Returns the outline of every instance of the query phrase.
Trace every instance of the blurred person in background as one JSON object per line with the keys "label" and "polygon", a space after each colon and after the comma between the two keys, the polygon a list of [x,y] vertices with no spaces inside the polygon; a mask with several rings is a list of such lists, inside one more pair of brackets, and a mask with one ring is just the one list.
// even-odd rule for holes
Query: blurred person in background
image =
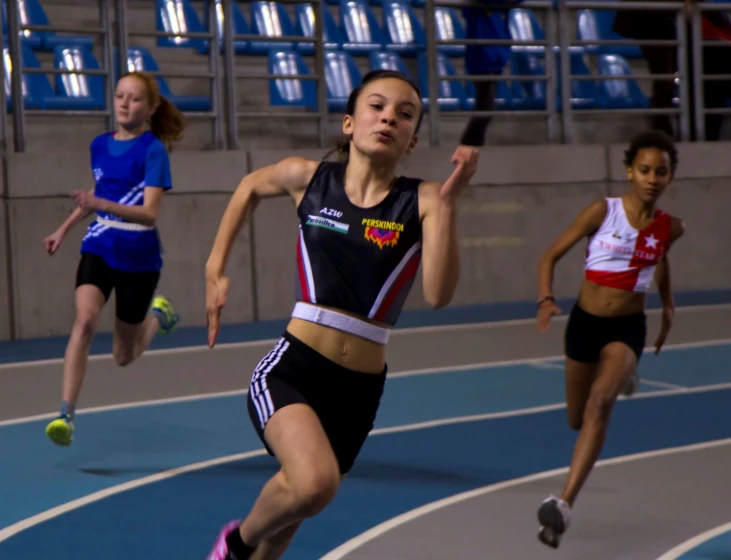
{"label": "blurred person in background", "polygon": [[[658,11],[618,10],[613,30],[626,38],[638,40],[677,40],[676,11]],[[686,0],[686,32],[687,42],[685,51],[688,63],[688,87],[690,118],[690,140],[719,141],[724,115],[715,114],[705,115],[705,138],[699,138],[694,113],[694,106],[697,101],[694,94],[694,64],[692,52],[691,25],[691,0]],[[639,45],[646,60],[651,74],[673,74],[678,72],[677,46],[655,46]],[[702,51],[703,73],[708,75],[731,74],[731,50],[725,46],[703,46]],[[728,41],[731,37],[731,23],[721,11],[702,12],[702,40]],[[727,98],[731,98],[731,83],[727,80],[703,80],[703,104],[705,108],[723,108]],[[653,81],[650,107],[658,109],[674,109],[673,99],[676,95],[676,80],[658,79]],[[651,116],[652,127],[665,132],[675,139],[680,140],[679,130],[673,125],[674,117],[668,114]]]}

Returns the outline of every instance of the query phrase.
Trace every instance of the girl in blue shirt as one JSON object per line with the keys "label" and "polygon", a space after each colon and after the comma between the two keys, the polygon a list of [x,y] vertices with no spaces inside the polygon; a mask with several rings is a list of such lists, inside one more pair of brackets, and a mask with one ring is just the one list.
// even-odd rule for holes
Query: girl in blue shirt
{"label": "girl in blue shirt", "polygon": [[185,124],[183,115],[161,95],[155,78],[143,73],[133,72],[122,77],[117,83],[114,102],[118,130],[97,136],[90,144],[91,165],[96,187],[90,191],[76,191],[72,194],[77,207],[59,229],[43,240],[47,251],[51,256],[57,251],[67,233],[77,223],[95,211],[96,219],[89,226],[81,245],[81,258],[77,269],[75,299],[76,315],[65,354],[61,411],[59,417],[48,424],[46,434],[57,445],[70,445],[73,439],[75,407],[85,375],[91,341],[97,329],[100,313],[114,288],[116,309],[113,344],[113,357],[120,366],[128,365],[141,355],[158,331],[170,334],[180,319],[163,296],[154,297],[162,266],[161,245],[155,224],[164,192],[172,187],[168,153],[174,141],[180,140]]}

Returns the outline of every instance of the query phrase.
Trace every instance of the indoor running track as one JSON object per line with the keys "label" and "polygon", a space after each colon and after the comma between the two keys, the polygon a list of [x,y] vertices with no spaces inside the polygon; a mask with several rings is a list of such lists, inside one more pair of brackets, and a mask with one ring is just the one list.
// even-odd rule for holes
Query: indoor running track
{"label": "indoor running track", "polygon": [[[731,557],[731,373],[731,322],[728,304],[696,305],[680,308],[669,346],[656,357],[649,348],[639,367],[643,382],[638,394],[617,404],[602,458],[575,507],[573,524],[557,552],[537,542],[536,508],[548,494],[560,492],[575,439],[565,420],[561,342],[566,316],[559,317],[547,335],[537,335],[528,309],[513,309],[513,320],[497,308],[453,311],[451,324],[425,324],[432,315],[414,313],[392,337],[391,371],[376,428],[332,505],[303,526],[284,559],[411,560],[663,559],[714,559]],[[55,410],[61,363],[43,340],[32,343],[44,360],[21,362],[29,343],[1,346],[0,394],[0,555],[0,559],[204,559],[222,523],[246,513],[264,482],[277,470],[273,459],[265,455],[249,421],[243,392],[255,363],[272,344],[271,338],[225,345],[211,352],[199,347],[172,348],[167,340],[130,368],[121,371],[103,354],[92,362],[82,405],[93,409],[78,414],[76,440],[71,448],[54,447],[42,431]],[[657,334],[658,314],[651,310],[648,346]],[[179,340],[196,339],[183,329]]]}

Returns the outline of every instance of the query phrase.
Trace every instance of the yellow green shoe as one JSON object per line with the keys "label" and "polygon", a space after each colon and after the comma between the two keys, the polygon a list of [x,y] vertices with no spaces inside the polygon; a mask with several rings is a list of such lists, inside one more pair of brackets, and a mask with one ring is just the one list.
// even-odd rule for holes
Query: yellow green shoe
{"label": "yellow green shoe", "polygon": [[73,422],[70,422],[66,416],[62,416],[48,423],[45,431],[47,436],[57,445],[66,446],[71,445],[73,439],[74,427]]}
{"label": "yellow green shoe", "polygon": [[160,324],[160,332],[166,335],[171,334],[177,325],[181,317],[176,313],[168,300],[162,296],[156,296],[153,300],[151,307],[152,310],[158,319]]}

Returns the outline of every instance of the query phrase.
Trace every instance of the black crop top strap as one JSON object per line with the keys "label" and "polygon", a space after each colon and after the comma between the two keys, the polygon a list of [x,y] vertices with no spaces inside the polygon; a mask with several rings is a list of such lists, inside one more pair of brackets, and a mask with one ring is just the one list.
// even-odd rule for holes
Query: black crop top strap
{"label": "black crop top strap", "polygon": [[[317,304],[342,310],[373,320],[391,325],[396,323],[414,280],[421,260],[421,228],[418,203],[418,189],[421,179],[398,177],[387,196],[377,205],[370,208],[358,207],[352,203],[345,192],[344,183],[346,164],[338,162],[322,162],[318,167],[298,207],[299,233],[297,256],[296,300],[300,305],[296,306],[297,315],[310,320],[317,316],[324,318],[323,310],[305,311],[306,304]],[[330,317],[331,326],[349,331],[342,316],[336,320]],[[382,341],[382,335],[371,336],[364,332],[358,332],[361,336]]]}

